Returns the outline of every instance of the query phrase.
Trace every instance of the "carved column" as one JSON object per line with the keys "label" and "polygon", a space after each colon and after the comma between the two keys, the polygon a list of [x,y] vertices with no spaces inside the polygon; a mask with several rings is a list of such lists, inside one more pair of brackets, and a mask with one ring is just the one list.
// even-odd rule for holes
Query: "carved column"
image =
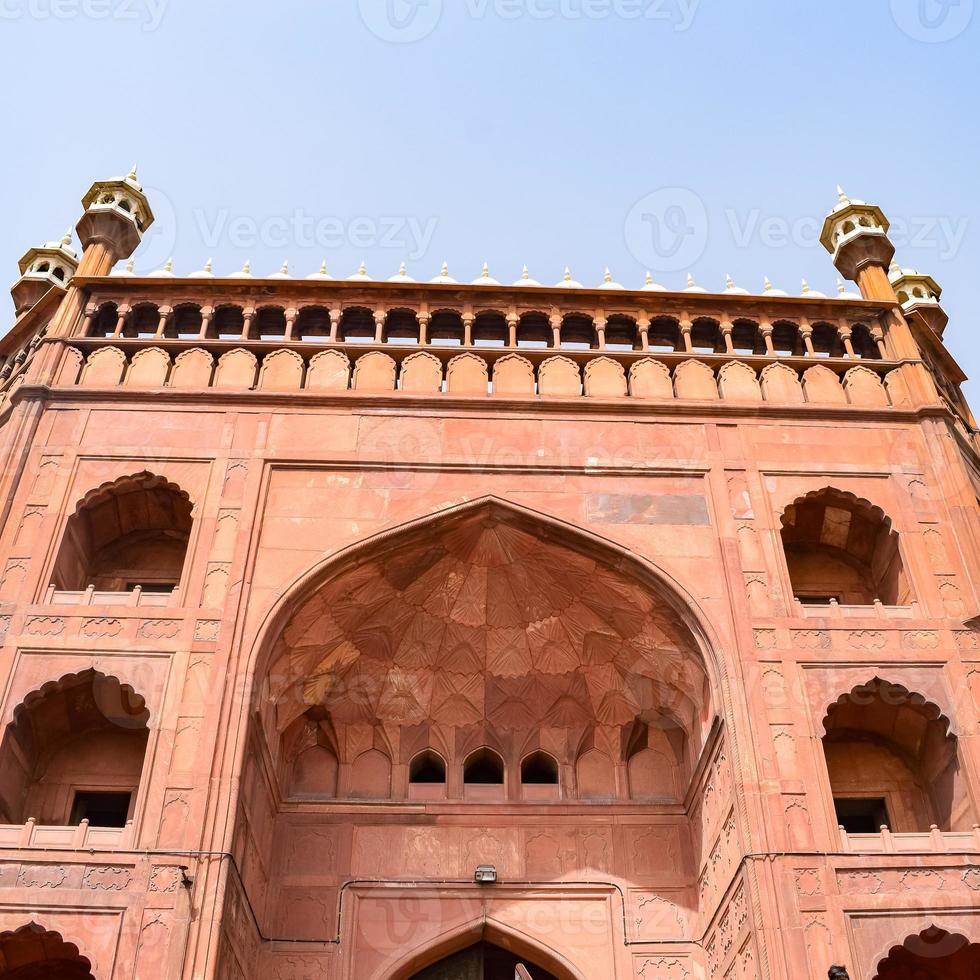
{"label": "carved column", "polygon": [[733,325],[731,321],[727,320],[723,320],[720,325],[720,329],[725,345],[725,352],[728,354],[734,354],[735,352],[733,341]]}
{"label": "carved column", "polygon": [[813,329],[809,321],[805,318],[801,318],[799,328],[799,332],[805,348],[805,356],[811,357],[815,356],[815,353],[812,340]]}
{"label": "carved column", "polygon": [[773,336],[774,328],[771,322],[763,319],[760,323],[759,330],[764,342],[767,356],[775,356],[775,351],[773,341]]}
{"label": "carved column", "polygon": [[122,337],[128,317],[131,312],[131,307],[123,303],[117,310],[117,323],[112,337]]}
{"label": "carved column", "polygon": [[294,308],[288,308],[285,312],[286,326],[284,339],[288,342],[294,339],[295,324],[298,317],[298,310]]}
{"label": "carved column", "polygon": [[552,346],[556,349],[560,349],[562,344],[561,337],[562,318],[560,314],[553,312],[549,318],[549,322],[552,332]]}
{"label": "carved column", "polygon": [[692,334],[693,330],[693,324],[691,320],[687,318],[682,318],[679,324],[684,352],[691,353],[693,352]]}
{"label": "carved column", "polygon": [[641,316],[637,321],[637,327],[640,343],[640,349],[643,351],[649,351],[649,333],[651,322],[647,317]]}
{"label": "carved column", "polygon": [[158,327],[155,336],[158,338],[165,338],[166,328],[173,313],[173,308],[168,306],[161,306],[159,310],[160,317]]}
{"label": "carved column", "polygon": [[607,321],[604,317],[596,317],[594,322],[597,340],[597,345],[599,350],[603,350],[606,349],[606,342],[605,333]]}

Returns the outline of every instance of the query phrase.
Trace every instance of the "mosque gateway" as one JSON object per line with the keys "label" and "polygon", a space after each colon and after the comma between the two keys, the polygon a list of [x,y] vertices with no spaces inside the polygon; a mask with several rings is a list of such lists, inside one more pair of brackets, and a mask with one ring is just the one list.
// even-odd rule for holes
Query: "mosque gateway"
{"label": "mosque gateway", "polygon": [[2,727],[0,751],[0,980],[826,980],[966,980],[980,975],[980,440],[949,351],[938,283],[896,261],[883,210],[840,193],[821,238],[842,280],[838,293],[725,286],[598,283],[498,282],[487,267],[472,283],[446,264],[434,278],[281,270],[135,274],[129,260],[154,217],[135,173],[92,186],[74,235],[28,250],[12,291],[17,316],[0,344]]}

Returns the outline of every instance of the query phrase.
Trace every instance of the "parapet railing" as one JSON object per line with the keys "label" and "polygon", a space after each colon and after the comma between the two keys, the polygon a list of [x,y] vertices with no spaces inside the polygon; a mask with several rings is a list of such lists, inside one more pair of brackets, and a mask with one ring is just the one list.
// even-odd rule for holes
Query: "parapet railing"
{"label": "parapet railing", "polygon": [[178,606],[180,602],[178,589],[163,593],[144,591],[140,586],[124,591],[111,591],[97,590],[92,586],[79,591],[59,590],[50,585],[45,594],[44,603],[51,606],[67,605],[80,606],[112,605],[142,607],[165,607]]}
{"label": "parapet railing", "polygon": [[76,826],[49,826],[37,824],[34,818],[29,818],[23,825],[0,825],[0,848],[53,848],[71,850],[85,850],[100,851],[121,849],[129,844],[132,834],[133,821],[127,821],[125,827],[117,828],[92,827],[86,819]]}
{"label": "parapet railing", "polygon": [[202,342],[159,339],[75,338],[57,341],[67,346],[57,386],[246,391],[386,394],[488,396],[516,398],[574,398],[718,401],[747,404],[767,402],[824,407],[851,406],[873,409],[908,406],[911,402],[899,362],[806,356],[753,355],[676,352],[507,348],[344,343],[297,343],[287,347],[271,342],[212,341]]}
{"label": "parapet railing", "polygon": [[870,853],[877,854],[930,852],[947,853],[958,853],[966,851],[980,851],[980,825],[975,825],[971,831],[944,832],[933,824],[928,832],[895,833],[883,825],[878,833],[858,834],[848,833],[843,826],[839,827],[842,851],[846,853]]}

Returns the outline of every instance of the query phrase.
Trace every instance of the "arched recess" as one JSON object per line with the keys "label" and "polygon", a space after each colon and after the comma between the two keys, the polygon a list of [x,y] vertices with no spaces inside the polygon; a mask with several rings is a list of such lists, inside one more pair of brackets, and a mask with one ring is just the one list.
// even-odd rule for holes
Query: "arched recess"
{"label": "arched recess", "polygon": [[0,806],[3,823],[20,824],[32,817],[41,825],[69,826],[87,819],[92,826],[122,827],[132,817],[141,780],[147,743],[149,714],[142,696],[116,678],[90,669],[77,674],[70,674],[27,695],[14,712],[0,743]]}
{"label": "arched recess", "polygon": [[931,926],[920,933],[908,936],[902,944],[892,947],[886,956],[879,960],[873,980],[973,980],[980,975],[980,944],[969,940],[961,934],[953,933],[936,926]]}
{"label": "arched recess", "polygon": [[875,833],[885,824],[894,832],[927,832],[933,824],[945,831],[970,829],[974,824],[973,808],[961,765],[958,740],[947,717],[936,704],[898,684],[877,677],[843,695],[829,707],[823,721],[823,746],[838,823],[851,833]]}
{"label": "arched recess", "polygon": [[586,980],[585,976],[556,950],[546,946],[488,916],[482,916],[477,920],[473,920],[436,938],[427,948],[413,951],[388,968],[377,971],[371,980],[417,980],[421,972],[479,943],[487,943],[507,951],[516,956],[528,966],[544,972],[541,978],[533,974],[533,980],[547,980],[549,975],[556,980]]}
{"label": "arched recess", "polygon": [[94,980],[90,961],[80,954],[78,947],[73,943],[66,941],[59,933],[47,930],[39,924],[33,922],[16,930],[0,933],[0,980]]}
{"label": "arched recess", "polygon": [[[266,845],[285,848],[291,836],[310,833],[317,821],[371,822],[374,813],[399,813],[400,824],[410,828],[419,818],[398,805],[416,799],[489,808],[498,801],[533,805],[535,793],[520,785],[520,762],[539,748],[553,755],[568,778],[559,786],[559,800],[574,800],[583,769],[575,760],[595,745],[607,760],[597,769],[614,775],[609,787],[583,798],[603,809],[627,801],[626,752],[633,726],[668,719],[683,735],[677,758],[676,784],[691,788],[721,710],[721,675],[710,633],[693,601],[667,576],[621,547],[565,523],[496,498],[483,498],[381,533],[326,560],[289,589],[266,621],[253,649],[249,722],[240,724],[241,815],[234,835],[244,849],[252,827],[270,819],[275,825]],[[336,740],[339,797],[327,807],[279,805],[287,796],[266,775],[283,771],[279,761],[297,718],[305,726],[311,709],[323,713]],[[351,856],[335,851],[354,877],[402,877],[392,835],[382,836],[393,848],[364,844]],[[445,790],[423,790],[411,781],[411,764],[418,752],[436,746],[448,765]],[[505,762],[504,783],[464,785],[464,762],[480,747],[491,747]],[[412,874],[420,879],[443,860],[440,849],[410,829]],[[288,887],[265,930],[271,936],[287,922],[292,936],[306,909]],[[302,925],[304,939],[322,937],[322,920]],[[266,886],[242,874],[249,894]],[[244,867],[258,867],[260,862],[242,857]]]}
{"label": "arched recess", "polygon": [[51,579],[56,588],[79,592],[91,585],[98,591],[130,591],[138,585],[145,591],[170,593],[180,584],[193,520],[193,506],[187,493],[163,477],[144,471],[103,485],[87,494],[79,503],[66,525]]}
{"label": "arched recess", "polygon": [[[394,726],[447,725],[462,731],[485,725],[502,733],[506,768],[519,771],[519,734],[543,725],[570,730],[569,752],[588,740],[589,732],[600,729],[613,765],[625,766],[629,732],[637,721],[652,728],[675,726],[686,734],[677,764],[689,776],[718,709],[718,674],[700,618],[675,584],[631,554],[585,532],[494,498],[485,498],[383,534],[323,564],[283,601],[264,632],[268,639],[255,669],[255,699],[271,751],[291,725],[312,707],[326,711],[336,729],[342,771],[357,761],[345,754],[343,728],[371,725],[377,734]],[[399,751],[396,745],[386,754],[396,763]],[[575,767],[575,756],[558,761]]]}
{"label": "arched recess", "polygon": [[781,514],[781,537],[794,596],[806,604],[824,604],[833,599],[843,604],[870,605],[877,599],[886,605],[904,605],[912,600],[899,544],[899,537],[884,510],[853,494],[828,486],[798,498]]}

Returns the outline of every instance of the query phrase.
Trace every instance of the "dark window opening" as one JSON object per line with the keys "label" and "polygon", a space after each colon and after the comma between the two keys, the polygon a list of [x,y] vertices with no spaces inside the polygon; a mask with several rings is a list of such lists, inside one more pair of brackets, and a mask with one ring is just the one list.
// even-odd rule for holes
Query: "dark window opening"
{"label": "dark window opening", "polygon": [[504,781],[504,770],[503,763],[500,757],[490,750],[484,749],[476,752],[468,758],[464,767],[464,784],[501,785]]}
{"label": "dark window opening", "polygon": [[523,784],[534,785],[557,785],[559,781],[558,766],[554,759],[542,752],[537,752],[523,760],[521,768],[521,780]]}
{"label": "dark window opening", "polygon": [[84,820],[88,820],[90,826],[108,828],[124,828],[127,821],[132,793],[128,792],[76,792],[73,804],[70,823],[76,827]]}
{"label": "dark window opening", "polygon": [[795,596],[803,605],[808,606],[828,605],[833,600],[841,603],[841,597],[837,594],[799,594]]}
{"label": "dark window opening", "polygon": [[159,582],[134,581],[126,583],[125,590],[131,592],[138,586],[143,593],[152,594],[171,594],[177,587],[177,581]]}
{"label": "dark window opening", "polygon": [[411,784],[446,784],[446,765],[442,758],[434,752],[426,751],[415,757],[410,765],[409,780]]}
{"label": "dark window opening", "polygon": [[878,833],[882,826],[891,828],[885,798],[835,798],[834,802],[838,823],[847,833],[860,834]]}

